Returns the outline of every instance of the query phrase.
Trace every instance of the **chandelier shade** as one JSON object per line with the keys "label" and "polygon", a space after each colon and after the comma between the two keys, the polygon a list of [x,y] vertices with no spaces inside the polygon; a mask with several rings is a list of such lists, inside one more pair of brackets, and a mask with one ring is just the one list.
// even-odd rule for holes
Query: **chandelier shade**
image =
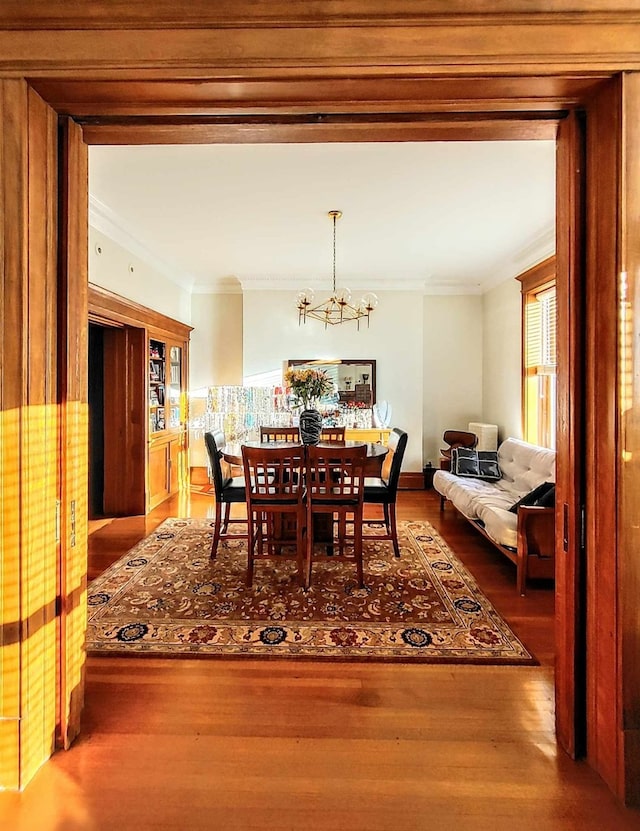
{"label": "chandelier shade", "polygon": [[365,294],[358,303],[352,302],[352,295],[350,289],[346,287],[336,288],[336,224],[338,219],[342,217],[342,212],[338,210],[332,210],[327,213],[333,223],[333,288],[331,296],[323,302],[316,303],[313,289],[305,289],[297,294],[297,304],[299,324],[306,323],[307,319],[313,319],[324,323],[325,327],[355,320],[359,329],[361,319],[366,319],[369,326],[370,313],[377,307],[378,299],[376,295],[370,292]]}

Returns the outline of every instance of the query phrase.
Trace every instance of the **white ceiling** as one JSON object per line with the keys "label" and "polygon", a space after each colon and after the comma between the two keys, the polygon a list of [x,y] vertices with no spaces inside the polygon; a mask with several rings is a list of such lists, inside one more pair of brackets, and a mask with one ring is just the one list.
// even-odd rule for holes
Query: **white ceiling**
{"label": "white ceiling", "polygon": [[424,289],[428,293],[480,292],[514,276],[554,252],[555,181],[555,144],[552,140],[521,142],[462,142],[90,147],[91,223],[110,235],[127,234],[177,281],[197,292],[236,287],[302,288],[332,286],[332,223],[326,213],[333,208],[344,212],[337,225],[337,284],[351,287]]}

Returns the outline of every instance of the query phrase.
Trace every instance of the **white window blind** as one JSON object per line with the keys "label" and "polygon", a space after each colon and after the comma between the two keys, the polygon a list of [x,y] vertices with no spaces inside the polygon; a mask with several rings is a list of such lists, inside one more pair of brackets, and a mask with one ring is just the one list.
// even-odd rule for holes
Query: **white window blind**
{"label": "white window blind", "polygon": [[526,440],[547,447],[555,447],[556,433],[556,381],[557,359],[557,313],[555,284],[551,285],[547,284],[526,293],[524,308],[524,431]]}
{"label": "white window blind", "polygon": [[525,310],[525,366],[529,374],[555,374],[555,368],[557,364],[557,322],[556,293],[555,286],[528,295]]}

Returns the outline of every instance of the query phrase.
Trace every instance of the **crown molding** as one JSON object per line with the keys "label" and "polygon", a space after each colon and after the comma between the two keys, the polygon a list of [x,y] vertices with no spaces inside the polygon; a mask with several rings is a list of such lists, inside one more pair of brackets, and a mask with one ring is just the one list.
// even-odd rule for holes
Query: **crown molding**
{"label": "crown molding", "polygon": [[226,276],[228,277],[215,278],[206,284],[194,284],[191,291],[193,295],[224,294],[230,294],[243,295],[243,290],[241,284],[237,277],[233,276]]}
{"label": "crown molding", "polygon": [[[298,292],[309,287],[319,293],[331,294],[332,282],[326,277],[307,280],[268,275],[247,275],[238,278],[243,291],[280,290]],[[400,279],[369,277],[365,278],[355,277],[340,281],[341,286],[347,285],[352,292],[401,291],[424,293],[426,283],[425,279]]]}
{"label": "crown molding", "polygon": [[555,221],[530,238],[529,242],[515,251],[507,258],[497,265],[491,276],[480,283],[480,293],[484,294],[504,282],[511,279],[555,254],[556,246],[555,229]]}
{"label": "crown molding", "polygon": [[444,282],[440,283],[435,282],[429,285],[424,292],[425,296],[462,295],[480,295],[484,293],[479,284],[471,286],[466,284],[458,283],[448,283]]}
{"label": "crown molding", "polygon": [[178,272],[175,267],[160,258],[152,252],[126,229],[122,220],[116,212],[90,194],[89,199],[89,224],[96,230],[102,233],[134,255],[179,287],[191,292],[196,278],[185,272]]}

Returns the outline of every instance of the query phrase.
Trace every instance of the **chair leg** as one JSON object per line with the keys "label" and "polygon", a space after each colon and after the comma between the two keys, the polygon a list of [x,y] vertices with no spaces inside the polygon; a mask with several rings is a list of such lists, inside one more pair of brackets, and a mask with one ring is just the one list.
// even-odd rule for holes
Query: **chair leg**
{"label": "chair leg", "polygon": [[253,582],[254,562],[254,552],[256,541],[256,528],[254,524],[254,516],[252,511],[247,517],[248,539],[247,558],[247,564],[246,583],[247,587],[251,587]]}
{"label": "chair leg", "polygon": [[307,511],[307,528],[305,573],[304,584],[306,590],[310,587],[314,538],[313,531],[313,516],[310,504]]}
{"label": "chair leg", "polygon": [[338,513],[338,548],[339,556],[343,556],[347,531],[347,522],[346,513]]}
{"label": "chair leg", "polygon": [[300,584],[305,588],[306,582],[305,568],[306,558],[306,546],[305,533],[306,529],[305,520],[306,511],[302,516],[299,512],[296,515],[296,549],[298,569],[298,573]]}
{"label": "chair leg", "polygon": [[383,507],[384,515],[384,519],[386,530],[387,535],[391,535],[391,528],[389,512],[389,504],[384,502]]}
{"label": "chair leg", "polygon": [[445,505],[445,498],[442,494],[440,497],[440,511],[444,511]]}
{"label": "chair leg", "polygon": [[389,506],[385,506],[389,510],[391,525],[391,535],[395,557],[400,559],[400,553],[397,532],[396,507],[395,503],[391,503]]}
{"label": "chair leg", "polygon": [[222,531],[223,534],[227,534],[229,521],[230,517],[230,503],[226,502],[224,505],[224,519]]}
{"label": "chair leg", "polygon": [[363,546],[362,523],[362,510],[354,512],[354,553],[356,561],[358,584],[359,588],[364,588],[363,560]]}
{"label": "chair leg", "polygon": [[216,511],[212,544],[211,553],[210,555],[211,559],[216,559],[218,546],[220,538],[220,532],[222,519],[221,518],[221,502],[216,501],[215,507]]}
{"label": "chair leg", "polygon": [[[262,512],[256,512],[256,528],[255,539],[257,540],[258,556],[262,558],[264,555],[264,547],[265,525],[269,518]],[[268,540],[266,545],[270,546],[270,541]]]}

